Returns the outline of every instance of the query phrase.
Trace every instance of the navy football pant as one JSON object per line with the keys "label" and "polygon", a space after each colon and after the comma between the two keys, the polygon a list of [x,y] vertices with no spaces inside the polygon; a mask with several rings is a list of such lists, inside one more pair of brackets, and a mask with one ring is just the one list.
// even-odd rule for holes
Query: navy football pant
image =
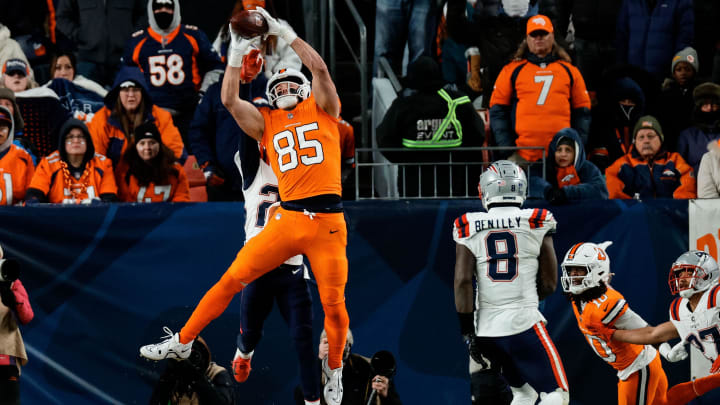
{"label": "navy football pant", "polygon": [[273,308],[273,304],[276,300],[282,316],[288,325],[291,336],[295,345],[300,367],[301,383],[305,399],[312,400],[319,398],[319,384],[320,378],[317,374],[314,345],[312,337],[312,300],[307,282],[304,278],[303,266],[291,266],[283,264],[278,268],[265,274],[247,285],[241,292],[241,329],[237,339],[237,347],[244,353],[249,353],[255,349],[263,334],[263,325]]}

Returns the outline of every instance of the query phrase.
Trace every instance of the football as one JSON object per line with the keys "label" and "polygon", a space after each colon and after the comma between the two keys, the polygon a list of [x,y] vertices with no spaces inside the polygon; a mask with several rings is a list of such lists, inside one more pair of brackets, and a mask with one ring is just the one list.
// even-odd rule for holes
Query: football
{"label": "football", "polygon": [[268,24],[264,17],[259,13],[247,10],[243,10],[231,16],[230,24],[233,31],[237,34],[245,38],[252,38],[264,34],[268,32]]}

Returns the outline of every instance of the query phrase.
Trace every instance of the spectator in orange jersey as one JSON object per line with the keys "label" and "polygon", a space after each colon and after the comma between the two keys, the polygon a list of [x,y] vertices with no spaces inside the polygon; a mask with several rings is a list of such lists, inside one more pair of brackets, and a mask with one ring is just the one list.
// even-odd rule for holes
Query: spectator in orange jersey
{"label": "spectator in orange jersey", "polygon": [[633,144],[629,152],[614,162],[606,171],[606,180],[610,198],[678,198],[685,199],[696,198],[696,181],[694,171],[677,152],[667,152],[663,147],[664,137],[660,123],[652,116],[645,116],[638,119],[633,132]]}
{"label": "spectator in orange jersey", "polygon": [[118,168],[116,179],[118,187],[120,201],[129,202],[190,202],[189,182],[182,166],[177,163],[171,151],[163,143],[157,127],[153,123],[149,122],[136,128],[134,135],[135,141],[128,150]]}
{"label": "spectator in orange jersey", "polygon": [[[551,21],[544,15],[537,15],[528,20],[525,40],[520,44],[513,61],[506,65],[498,75],[490,102],[490,122],[496,144],[500,146],[516,146],[520,147],[541,146],[547,148],[553,136],[561,129],[570,127],[576,130],[583,141],[583,145],[587,143],[590,124],[590,101],[584,81],[578,69],[572,65],[569,55],[555,40]],[[543,154],[541,150],[518,150],[509,159],[521,163],[525,161],[534,162],[541,158]]]}
{"label": "spectator in orange jersey", "polygon": [[147,121],[152,121],[159,129],[163,143],[172,150],[179,162],[183,164],[187,157],[184,145],[178,130],[174,125],[169,112],[153,104],[143,75],[139,68],[133,67],[124,67],[119,71],[112,89],[105,98],[105,107],[101,108],[94,116],[88,127],[97,152],[106,156],[112,160],[113,167],[117,166],[131,141],[135,128]]}
{"label": "spectator in orange jersey", "polygon": [[62,127],[60,133],[60,143],[58,149],[42,159],[35,172],[26,195],[27,203],[89,204],[95,201],[113,202],[117,200],[117,190],[111,161],[104,156],[95,153],[92,140],[87,128],[83,122],[71,117]]}
{"label": "spectator in orange jersey", "polygon": [[11,205],[24,199],[26,191],[30,184],[34,171],[34,166],[31,155],[25,150],[13,144],[14,140],[14,121],[13,116],[7,108],[0,106],[0,204],[5,205]]}

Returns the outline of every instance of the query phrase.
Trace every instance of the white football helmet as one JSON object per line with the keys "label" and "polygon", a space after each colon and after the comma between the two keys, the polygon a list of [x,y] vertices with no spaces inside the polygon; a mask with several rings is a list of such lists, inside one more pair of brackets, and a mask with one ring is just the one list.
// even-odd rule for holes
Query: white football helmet
{"label": "white football helmet", "polygon": [[526,198],[527,192],[527,179],[523,170],[516,163],[506,160],[500,160],[492,163],[482,174],[478,185],[478,191],[484,207],[489,210],[489,204],[508,203],[522,205]]}
{"label": "white football helmet", "polygon": [[[590,243],[580,243],[576,244],[567,252],[561,265],[562,271],[561,282],[563,287],[563,291],[573,294],[579,294],[591,288],[599,287],[601,282],[608,283],[611,275],[610,268],[610,260],[605,250],[613,242],[604,242],[600,244]],[[568,267],[580,267],[585,268],[587,272],[584,276],[570,276]]]}
{"label": "white football helmet", "polygon": [[[292,108],[300,102],[308,98],[311,92],[311,87],[309,81],[300,71],[290,68],[285,69],[281,69],[272,76],[267,82],[266,93],[269,104],[277,108],[283,109]],[[285,83],[297,84],[297,88],[288,88],[288,93],[278,94],[280,92],[279,85]]]}
{"label": "white football helmet", "polygon": [[[716,261],[706,252],[695,250],[691,250],[679,256],[672,265],[669,276],[669,284],[672,295],[679,293],[681,297],[688,298],[698,292],[707,290],[718,283],[720,276],[720,270]],[[680,276],[689,271],[690,275]],[[687,283],[681,283],[681,281],[687,281]]]}

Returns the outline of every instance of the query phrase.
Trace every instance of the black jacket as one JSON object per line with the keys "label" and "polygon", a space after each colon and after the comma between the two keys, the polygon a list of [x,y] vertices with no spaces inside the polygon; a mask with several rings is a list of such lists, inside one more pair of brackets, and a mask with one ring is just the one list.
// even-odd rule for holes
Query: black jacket
{"label": "black jacket", "polygon": [[57,8],[57,29],[77,45],[78,61],[86,61],[104,64],[118,64],[120,60],[126,42],[133,32],[147,25],[147,0],[59,0]]}

